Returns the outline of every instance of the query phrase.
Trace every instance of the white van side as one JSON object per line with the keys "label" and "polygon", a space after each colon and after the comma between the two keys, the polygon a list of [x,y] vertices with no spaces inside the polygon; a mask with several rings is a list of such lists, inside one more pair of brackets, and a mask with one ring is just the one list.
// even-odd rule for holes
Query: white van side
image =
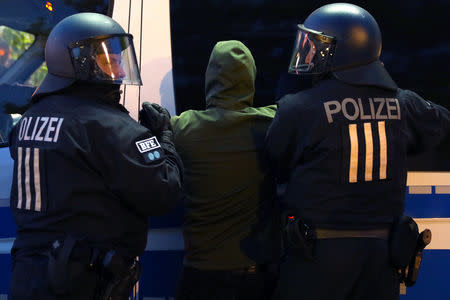
{"label": "white van side", "polygon": [[137,113],[141,103],[145,101],[158,103],[167,108],[172,115],[176,114],[172,72],[171,36],[170,33],[170,1],[166,0],[138,1],[116,0],[114,4],[113,17],[127,31],[132,34],[138,62],[140,67],[143,84],[141,87],[133,86],[128,86],[124,87],[124,93],[122,97],[122,101],[135,119],[137,119]]}

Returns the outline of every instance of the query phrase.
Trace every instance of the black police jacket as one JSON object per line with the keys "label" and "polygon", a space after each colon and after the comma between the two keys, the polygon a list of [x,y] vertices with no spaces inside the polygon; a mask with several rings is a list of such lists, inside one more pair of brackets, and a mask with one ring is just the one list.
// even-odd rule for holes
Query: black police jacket
{"label": "black police jacket", "polygon": [[69,234],[87,239],[92,245],[115,249],[119,253],[133,257],[141,254],[146,247],[148,223],[147,216],[166,213],[175,205],[180,193],[180,178],[178,169],[164,153],[158,141],[150,131],[133,120],[125,109],[117,104],[110,104],[86,91],[82,96],[71,93],[47,96],[29,108],[12,131],[10,138],[10,152],[14,162],[14,171],[10,206],[18,228],[13,250],[35,250],[48,248],[54,241]]}
{"label": "black police jacket", "polygon": [[437,144],[450,131],[450,115],[447,109],[423,99],[412,91],[397,89],[396,91],[364,86],[352,86],[333,79],[329,79],[320,82],[312,88],[284,96],[278,103],[278,110],[266,137],[266,149],[271,166],[276,172],[279,184],[285,185],[286,189],[281,201],[282,208],[285,213],[295,215],[318,227],[342,229],[360,229],[381,227],[390,223],[394,217],[403,214],[407,171],[406,166],[408,154],[422,152]]}

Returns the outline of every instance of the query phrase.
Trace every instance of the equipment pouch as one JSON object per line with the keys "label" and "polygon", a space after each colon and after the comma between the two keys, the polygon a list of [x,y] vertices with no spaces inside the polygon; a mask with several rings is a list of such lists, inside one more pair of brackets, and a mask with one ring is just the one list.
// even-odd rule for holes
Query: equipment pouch
{"label": "equipment pouch", "polygon": [[289,248],[293,248],[302,252],[304,256],[307,260],[313,260],[314,258],[315,234],[311,227],[306,224],[300,219],[293,216],[287,216],[287,222],[285,228],[285,238]]}
{"label": "equipment pouch", "polygon": [[97,278],[90,263],[92,251],[90,247],[82,242],[83,241],[72,236],[69,236],[61,241],[56,240],[53,244],[53,248],[48,252],[48,278],[49,286],[56,295],[78,295],[82,296],[94,295]]}
{"label": "equipment pouch", "polygon": [[142,267],[139,261],[135,259],[131,262],[119,255],[113,250],[111,250],[105,254],[102,264],[101,277],[101,285],[97,299],[102,300],[116,300],[127,299],[132,291],[142,272]]}
{"label": "equipment pouch", "polygon": [[390,234],[390,259],[392,267],[400,270],[404,270],[408,265],[416,247],[417,240],[419,235],[417,223],[409,216],[401,216],[395,220],[392,226]]}
{"label": "equipment pouch", "polygon": [[431,241],[432,235],[430,229],[426,229],[420,233],[418,238],[414,252],[409,263],[407,275],[404,281],[407,287],[413,286],[416,282],[422,259],[423,250]]}

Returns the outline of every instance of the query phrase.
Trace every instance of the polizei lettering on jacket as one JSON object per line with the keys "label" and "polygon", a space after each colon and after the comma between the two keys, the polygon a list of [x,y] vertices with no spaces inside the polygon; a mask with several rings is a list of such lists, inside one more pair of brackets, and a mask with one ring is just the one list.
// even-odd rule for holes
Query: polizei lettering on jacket
{"label": "polizei lettering on jacket", "polygon": [[346,98],[341,101],[330,101],[324,102],[324,107],[328,122],[333,123],[333,116],[341,113],[346,118],[351,121],[354,121],[358,119],[365,120],[370,120],[401,119],[400,105],[399,104],[398,99],[392,98],[368,98],[364,104],[361,98],[354,99],[352,98]]}
{"label": "polizei lettering on jacket", "polygon": [[36,117],[23,117],[20,122],[19,133],[18,137],[19,141],[28,141],[51,142],[56,143],[59,137],[60,129],[65,118],[52,117],[38,116]]}

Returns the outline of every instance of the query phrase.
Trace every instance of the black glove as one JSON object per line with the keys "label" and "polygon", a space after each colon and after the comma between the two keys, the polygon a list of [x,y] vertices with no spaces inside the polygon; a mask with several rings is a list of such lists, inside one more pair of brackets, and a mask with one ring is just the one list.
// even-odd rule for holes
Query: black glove
{"label": "black glove", "polygon": [[144,102],[142,105],[142,108],[139,113],[139,118],[140,124],[144,126],[150,130],[158,139],[164,151],[168,158],[171,163],[176,165],[179,171],[180,178],[182,178],[184,169],[183,164],[181,159],[176,151],[174,143],[173,132],[170,122],[171,115],[166,109],[155,103]]}
{"label": "black glove", "polygon": [[159,138],[161,137],[163,131],[172,130],[170,123],[170,119],[171,117],[169,112],[164,108],[155,103],[144,102],[142,105],[142,109],[139,112],[139,118],[140,124],[147,128],[155,135]]}

